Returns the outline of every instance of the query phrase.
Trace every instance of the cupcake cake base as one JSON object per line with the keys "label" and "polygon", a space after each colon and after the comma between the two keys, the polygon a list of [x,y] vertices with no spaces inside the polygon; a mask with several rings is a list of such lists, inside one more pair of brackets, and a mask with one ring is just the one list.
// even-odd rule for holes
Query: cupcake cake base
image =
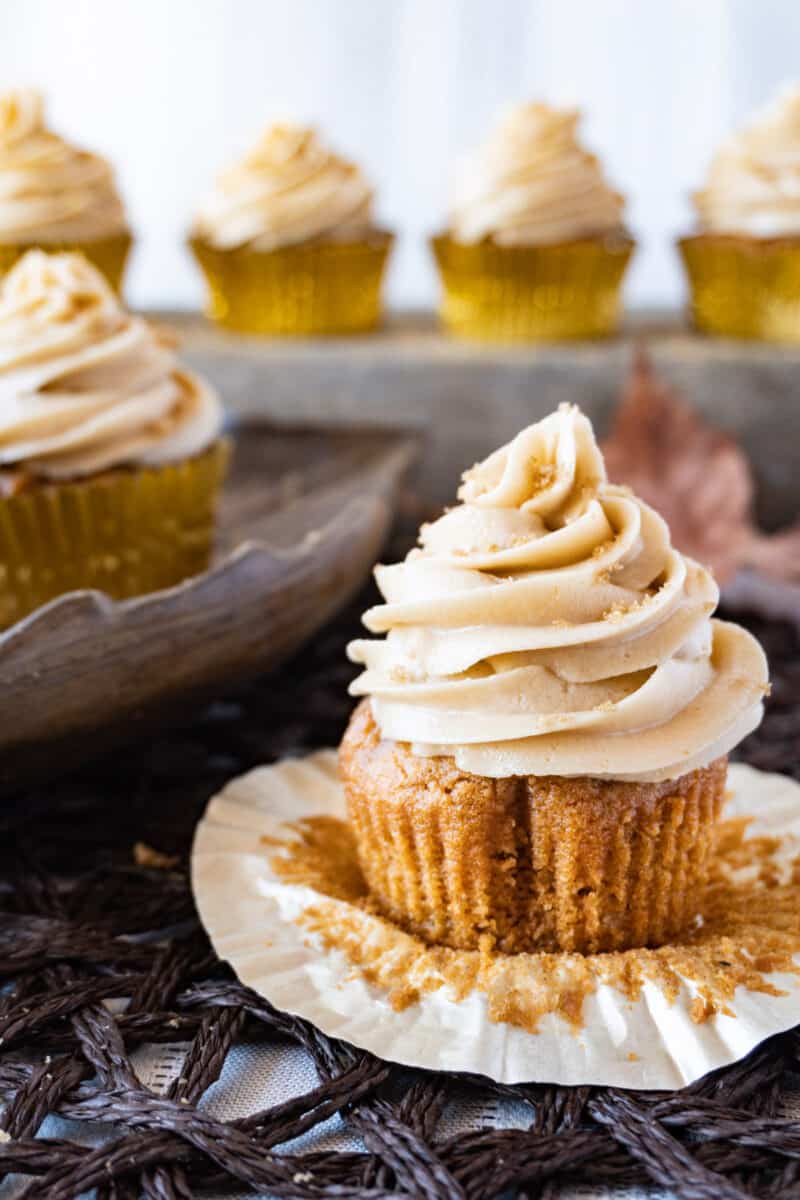
{"label": "cupcake cake base", "polygon": [[134,239],[127,233],[121,233],[107,237],[75,243],[0,243],[0,276],[9,271],[24,254],[33,249],[39,249],[50,253],[73,252],[83,254],[102,274],[110,285],[117,293],[121,295],[126,263]]}
{"label": "cupcake cake base", "polygon": [[628,238],[589,238],[567,243],[536,246],[500,246],[490,239],[474,244],[461,244],[446,234],[432,239],[431,245],[439,269],[443,291],[440,314],[444,325],[453,333],[471,339],[495,341],[528,341],[596,338],[611,335],[619,324],[622,280],[635,244]]}
{"label": "cupcake cake base", "polygon": [[189,243],[206,279],[208,294],[207,316],[228,328],[242,333],[294,336],[355,334],[373,329],[381,319],[381,282],[393,239],[390,234],[376,233],[372,239],[359,242],[317,241],[283,247],[268,252],[246,247],[222,250],[197,237]]}
{"label": "cupcake cake base", "polygon": [[699,234],[679,240],[678,246],[686,268],[690,286],[690,312],[694,326],[700,332],[720,336],[800,344],[800,238],[753,238],[729,235]]}
{"label": "cupcake cake base", "polygon": [[508,953],[563,950],[589,953],[663,944],[686,930],[696,916],[716,820],[722,807],[727,763],[725,758],[675,780],[655,784],[549,777],[482,778],[460,771],[451,758],[425,758],[413,754],[408,746],[381,740],[368,700],[360,704],[343,739],[340,755],[342,777],[362,869],[379,910],[406,930],[429,941],[461,949],[493,947]]}
{"label": "cupcake cake base", "polygon": [[0,629],[5,629],[58,595],[82,589],[97,589],[117,600],[144,594],[174,585],[206,568],[213,543],[216,503],[230,454],[230,444],[222,438],[202,454],[182,462],[153,468],[118,468],[88,479],[60,482],[32,482],[17,493],[0,499]]}

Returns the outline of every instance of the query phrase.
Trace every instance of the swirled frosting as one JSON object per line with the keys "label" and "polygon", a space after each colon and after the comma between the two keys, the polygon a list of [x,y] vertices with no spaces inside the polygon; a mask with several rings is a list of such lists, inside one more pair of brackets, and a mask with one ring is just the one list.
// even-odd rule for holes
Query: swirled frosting
{"label": "swirled frosting", "polygon": [[96,240],[126,231],[127,225],[124,209],[116,188],[112,168],[103,158],[71,145],[45,127],[42,96],[34,90],[20,89],[0,94],[0,242],[53,244]]}
{"label": "swirled frosting", "polygon": [[712,162],[705,186],[692,197],[702,229],[709,232],[764,237],[797,236],[800,232],[800,88],[794,87],[785,91],[745,129],[737,134],[719,150]]}
{"label": "swirled frosting", "polygon": [[220,249],[249,245],[260,251],[317,238],[345,240],[361,238],[371,233],[373,192],[358,166],[334,154],[322,144],[313,128],[278,122],[268,128],[252,151],[241,161],[220,175],[215,187],[195,216],[195,233]]}
{"label": "swirled frosting", "polygon": [[672,547],[667,526],[657,513],[625,488],[609,484],[589,420],[574,407],[563,406],[464,475],[458,506],[421,530],[420,543],[400,564],[376,567],[376,580],[386,602],[367,611],[363,622],[372,633],[387,633],[385,640],[357,640],[348,647],[351,658],[367,667],[351,687],[355,695],[369,695],[382,737],[410,743],[418,755],[452,755],[462,769],[481,776],[556,775],[655,781],[677,777],[726,753],[759,722],[767,679],[766,660],[757,642],[737,625],[710,619],[719,595],[710,573]]}
{"label": "swirled frosting", "polygon": [[0,470],[48,479],[77,477],[124,465],[157,465],[187,458],[204,450],[220,433],[222,410],[215,392],[195,374],[178,367],[172,347],[147,322],[126,312],[101,274],[82,255],[28,251],[0,282]]}
{"label": "swirled frosting", "polygon": [[541,103],[530,103],[510,110],[464,173],[451,214],[450,233],[459,242],[474,243],[490,236],[501,245],[553,243],[622,232],[624,198],[607,184],[599,160],[581,147],[575,135],[580,115],[576,110],[558,110]]}

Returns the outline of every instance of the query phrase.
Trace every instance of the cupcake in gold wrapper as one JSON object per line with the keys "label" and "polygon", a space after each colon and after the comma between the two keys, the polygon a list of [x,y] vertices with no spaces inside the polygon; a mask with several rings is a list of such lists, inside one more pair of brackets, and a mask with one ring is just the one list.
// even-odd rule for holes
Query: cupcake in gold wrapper
{"label": "cupcake in gold wrapper", "polygon": [[207,280],[209,316],[236,331],[274,335],[321,335],[358,333],[374,328],[380,319],[382,281],[393,238],[375,226],[372,219],[373,192],[358,167],[325,149],[312,129],[286,124],[271,125],[249,155],[220,176],[214,189],[197,213],[189,244]]}
{"label": "cupcake in gold wrapper", "polygon": [[610,484],[590,425],[578,410],[565,405],[465,474],[457,507],[420,531],[420,544],[402,563],[375,568],[384,602],[365,613],[366,628],[386,638],[352,642],[349,656],[365,668],[350,690],[362,698],[340,746],[341,773],[362,869],[375,907],[395,923],[430,942],[468,950],[597,952],[661,945],[683,934],[702,913],[704,887],[725,791],[727,754],[760,720],[768,673],[762,649],[743,628],[711,618],[719,593],[709,572],[673,548],[664,520],[627,489]]}
{"label": "cupcake in gold wrapper", "polygon": [[121,292],[124,270],[132,240],[110,165],[101,157],[72,145],[45,127],[43,99],[39,93],[30,89],[20,89],[0,94],[0,276],[7,271],[30,249],[41,248],[51,253],[80,251],[98,268],[116,291]]}
{"label": "cupcake in gold wrapper", "polygon": [[579,113],[552,109],[542,104],[526,104],[509,111],[465,173],[458,189],[447,231],[431,240],[443,288],[441,315],[447,328],[463,337],[503,341],[527,341],[601,337],[613,332],[619,321],[621,284],[635,245],[621,222],[625,200],[608,186],[597,158],[583,150],[575,137]]}
{"label": "cupcake in gold wrapper", "polygon": [[220,436],[222,411],[216,395],[203,380],[178,366],[171,346],[143,320],[126,314],[103,276],[82,256],[31,251],[0,281],[0,628],[6,628],[50,599],[75,589],[96,588],[115,598],[134,596],[174,584],[206,567],[213,540],[216,503],[228,456],[228,445]]}
{"label": "cupcake in gold wrapper", "polygon": [[734,136],[714,157],[705,186],[692,197],[698,218],[698,232],[677,242],[689,281],[691,317],[696,328],[708,334],[800,343],[800,88],[792,88],[782,93],[751,125]]}

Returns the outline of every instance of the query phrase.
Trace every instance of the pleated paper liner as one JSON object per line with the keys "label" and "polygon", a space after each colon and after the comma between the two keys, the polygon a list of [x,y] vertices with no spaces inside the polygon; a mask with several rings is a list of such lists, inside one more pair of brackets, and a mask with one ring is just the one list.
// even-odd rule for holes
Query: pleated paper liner
{"label": "pleated paper liner", "polygon": [[379,324],[382,310],[381,293],[384,271],[393,240],[392,234],[377,232],[369,239],[357,242],[313,241],[262,252],[248,247],[221,250],[196,237],[189,244],[205,276],[208,289],[207,315],[221,324],[238,332],[268,335],[332,335],[365,332]]}
{"label": "pleated paper liner", "polygon": [[213,541],[216,503],[230,453],[229,443],[222,438],[203,454],[183,462],[154,468],[122,469],[84,480],[40,483],[0,501],[0,628],[7,628],[57,595],[81,589],[97,589],[118,600],[166,588],[206,569]]}
{"label": "pleated paper liner", "polygon": [[133,239],[127,232],[108,237],[83,242],[9,243],[0,243],[0,276],[7,272],[25,253],[32,249],[40,249],[49,253],[68,252],[82,253],[105,277],[110,285],[117,293],[121,294],[126,263]]}
{"label": "pleated paper liner", "polygon": [[800,344],[800,238],[765,239],[707,234],[699,234],[679,240],[678,246],[686,268],[690,289],[690,310],[693,323],[699,331],[714,335]]}
{"label": "pleated paper liner", "polygon": [[593,238],[558,244],[535,246],[501,246],[490,240],[464,245],[443,234],[430,241],[442,281],[441,319],[451,332],[467,338],[505,342],[591,338],[607,336],[615,331],[619,322],[621,284],[635,246],[628,237]]}
{"label": "pleated paper liner", "polygon": [[409,935],[373,911],[359,867],[333,750],[321,752],[258,769],[233,780],[210,804],[195,836],[192,860],[193,891],[202,920],[220,957],[229,961],[239,977],[279,1009],[305,1017],[323,1031],[392,1061],[420,1068],[476,1073],[504,1083],[532,1082],[662,1089],[681,1087],[716,1068],[741,1059],[763,1039],[796,1025],[800,1002],[800,784],[736,764],[729,769],[729,796],[702,906],[705,917],[686,936],[658,949],[583,956],[575,953],[507,954],[449,949]]}

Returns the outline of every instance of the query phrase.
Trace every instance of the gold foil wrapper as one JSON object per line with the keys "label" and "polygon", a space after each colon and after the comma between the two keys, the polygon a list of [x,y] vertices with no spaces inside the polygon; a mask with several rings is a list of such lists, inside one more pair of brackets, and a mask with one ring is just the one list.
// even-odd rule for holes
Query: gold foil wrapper
{"label": "gold foil wrapper", "polygon": [[221,251],[201,239],[191,239],[189,244],[207,280],[208,292],[207,314],[215,321],[238,332],[271,335],[337,335],[358,333],[372,329],[380,322],[382,281],[393,238],[390,234],[379,233],[361,242],[314,241],[263,252],[247,247]]}
{"label": "gold foil wrapper", "polygon": [[76,252],[81,253],[103,274],[112,288],[121,296],[124,273],[129,252],[132,245],[132,237],[127,232],[109,237],[84,242],[64,243],[0,243],[0,277],[8,271],[28,250],[39,249],[48,253]]}
{"label": "gold foil wrapper", "polygon": [[474,339],[504,342],[594,338],[610,335],[619,323],[621,282],[635,247],[632,240],[624,236],[588,239],[573,242],[538,246],[501,246],[489,240],[473,244],[462,244],[443,234],[431,240],[443,287],[440,315],[446,327],[456,335]]}
{"label": "gold foil wrapper", "polygon": [[213,540],[217,498],[230,454],[230,444],[222,438],[204,453],[192,459],[155,468],[120,469],[80,481],[37,483],[0,501],[0,629],[7,628],[56,596],[79,589],[97,589],[118,600],[169,587],[207,568]]}
{"label": "gold foil wrapper", "polygon": [[699,234],[679,240],[678,245],[687,272],[690,288],[690,311],[694,326],[700,331],[715,335],[783,342],[800,342],[800,238],[763,239],[725,235]]}

